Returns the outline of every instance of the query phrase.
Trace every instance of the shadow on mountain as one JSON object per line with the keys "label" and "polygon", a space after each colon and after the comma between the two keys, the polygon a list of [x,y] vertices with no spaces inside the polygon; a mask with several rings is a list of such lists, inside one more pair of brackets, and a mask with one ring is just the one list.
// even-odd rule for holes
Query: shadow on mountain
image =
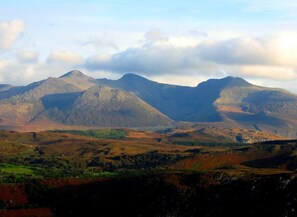
{"label": "shadow on mountain", "polygon": [[47,95],[41,98],[42,103],[45,109],[52,109],[54,108],[61,109],[61,110],[71,106],[76,98],[82,95],[82,92],[75,92],[73,93],[67,93],[55,94]]}

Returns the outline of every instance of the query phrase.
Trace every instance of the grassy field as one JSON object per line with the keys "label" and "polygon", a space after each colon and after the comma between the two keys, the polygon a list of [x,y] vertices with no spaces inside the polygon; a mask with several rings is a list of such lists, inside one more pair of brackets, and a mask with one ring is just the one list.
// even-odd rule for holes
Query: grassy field
{"label": "grassy field", "polygon": [[66,133],[71,134],[84,136],[96,138],[115,139],[122,139],[126,137],[127,133],[125,130],[115,129],[103,129],[99,130],[65,130],[59,131],[61,130],[55,131],[52,132],[62,133]]}
{"label": "grassy field", "polygon": [[0,164],[0,172],[4,173],[21,174],[33,174],[33,170],[27,167],[21,165],[5,164]]}

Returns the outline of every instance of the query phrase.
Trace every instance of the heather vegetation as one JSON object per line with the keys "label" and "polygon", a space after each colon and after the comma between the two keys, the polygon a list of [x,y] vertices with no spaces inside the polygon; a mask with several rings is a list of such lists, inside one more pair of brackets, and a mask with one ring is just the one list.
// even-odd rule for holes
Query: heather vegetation
{"label": "heather vegetation", "polygon": [[[220,213],[228,213],[232,216],[238,216],[238,212],[227,204],[231,203],[242,209],[246,208],[244,204],[248,203],[256,205],[263,200],[268,201],[261,207],[255,206],[246,213],[248,217],[256,213],[271,214],[277,211],[277,216],[285,213],[293,217],[295,203],[287,204],[294,199],[295,171],[297,167],[297,142],[293,140],[289,141],[273,141],[261,142],[253,144],[238,142],[236,137],[240,134],[241,138],[256,138],[260,141],[270,134],[256,133],[236,129],[229,131],[219,130],[215,128],[183,129],[173,128],[155,132],[126,129],[68,130],[22,133],[7,131],[0,131],[0,216],[78,216],[89,215],[100,208],[100,216],[191,216],[200,215],[216,216]],[[269,210],[269,203],[282,205],[280,209]],[[114,205],[121,209],[111,209]],[[209,211],[215,202],[216,207]]]}

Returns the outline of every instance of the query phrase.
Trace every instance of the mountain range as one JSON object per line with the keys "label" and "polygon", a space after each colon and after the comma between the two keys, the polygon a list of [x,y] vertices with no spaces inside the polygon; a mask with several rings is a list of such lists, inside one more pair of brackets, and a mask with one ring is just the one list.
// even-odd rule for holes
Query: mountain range
{"label": "mountain range", "polygon": [[289,137],[296,137],[297,123],[297,95],[283,89],[263,87],[254,85],[241,78],[233,77],[228,77],[221,79],[211,79],[192,87],[164,84],[152,81],[135,74],[127,74],[118,80],[100,79],[95,79],[88,76],[79,71],[74,70],[58,78],[50,78],[24,86],[0,85],[0,125],[1,129],[36,130],[91,127],[145,127],[168,126],[180,122],[192,122],[196,124],[203,124],[234,128],[244,128],[265,131]]}

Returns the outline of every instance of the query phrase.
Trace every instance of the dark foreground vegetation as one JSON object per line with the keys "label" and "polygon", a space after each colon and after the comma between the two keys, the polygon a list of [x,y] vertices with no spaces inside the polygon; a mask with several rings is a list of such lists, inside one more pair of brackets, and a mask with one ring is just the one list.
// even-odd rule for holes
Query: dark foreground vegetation
{"label": "dark foreground vegetation", "polygon": [[[297,194],[297,179],[283,176],[257,177],[249,177],[246,179],[237,179],[218,173],[210,177],[194,174],[181,174],[169,176],[148,176],[132,178],[126,178],[102,182],[97,182],[89,184],[85,184],[78,187],[64,187],[50,191],[43,199],[46,207],[53,207],[56,211],[57,216],[67,216],[71,215],[82,216],[93,216],[95,212],[101,216],[172,216],[178,217],[187,216],[296,216],[295,210],[297,206],[296,196]],[[179,179],[177,183],[172,183],[175,179]]]}
{"label": "dark foreground vegetation", "polygon": [[262,176],[257,175],[249,176],[231,176],[226,173],[187,173],[145,174],[137,176],[124,176],[115,178],[86,180],[77,179],[29,181],[23,184],[24,188],[22,194],[27,195],[27,202],[20,205],[14,205],[13,203],[2,201],[1,208],[6,210],[0,210],[0,216],[5,216],[14,212],[10,210],[26,209],[47,208],[51,212],[40,216],[143,216],[151,217],[154,216],[174,216],[178,217],[189,216],[270,216],[296,216],[296,212],[297,202],[296,198],[297,192],[297,180],[296,176],[280,174],[276,175]]}
{"label": "dark foreground vegetation", "polygon": [[[195,131],[178,133],[172,132],[162,133],[126,130],[104,130],[91,131],[63,131],[32,133],[0,132],[0,217],[97,216],[114,216],[181,217],[204,216],[265,216],[274,217],[296,216],[297,206],[297,141],[273,141],[250,144],[238,143],[227,138],[223,139]],[[186,141],[188,145],[182,145],[179,141]]]}

